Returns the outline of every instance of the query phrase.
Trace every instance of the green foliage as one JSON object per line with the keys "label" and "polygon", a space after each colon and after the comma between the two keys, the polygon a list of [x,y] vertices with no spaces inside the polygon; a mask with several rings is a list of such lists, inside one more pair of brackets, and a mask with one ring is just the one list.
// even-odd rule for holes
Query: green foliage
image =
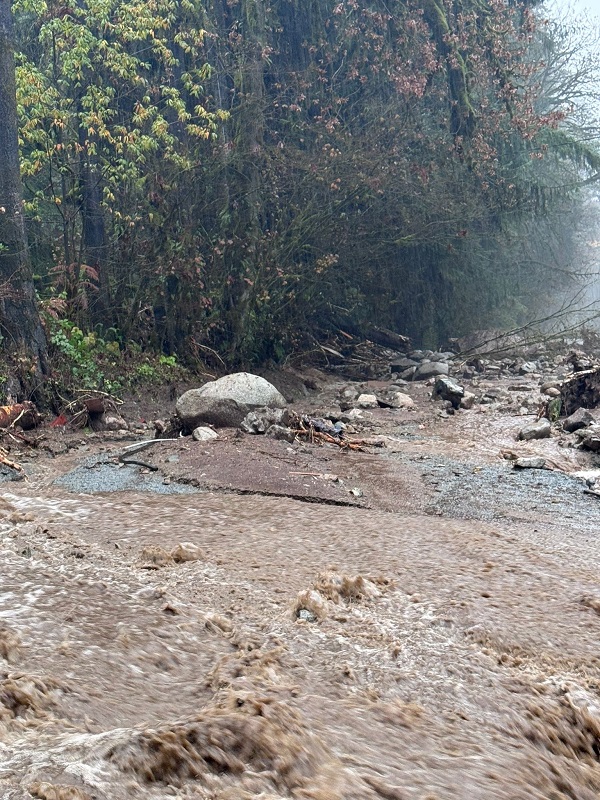
{"label": "green foliage", "polygon": [[105,378],[104,373],[101,367],[102,360],[108,356],[114,358],[119,356],[119,348],[112,343],[107,343],[92,333],[85,334],[82,330],[68,320],[55,320],[50,318],[48,322],[50,327],[50,343],[56,350],[60,360],[62,360],[67,371],[71,373],[73,381],[78,388],[98,389],[103,387]]}
{"label": "green foliage", "polygon": [[[113,359],[138,384],[175,376],[180,364],[147,356],[152,350],[194,365],[209,357],[233,365],[282,358],[309,332],[345,324],[377,321],[431,344],[478,326],[523,319],[569,281],[566,255],[547,258],[548,241],[556,242],[555,253],[572,254],[573,238],[558,221],[572,218],[577,186],[592,178],[600,165],[596,150],[562,127],[569,108],[568,98],[553,106],[542,103],[541,64],[535,63],[536,21],[528,2],[499,3],[494,0],[391,0],[387,3],[326,0],[275,3],[156,0],[86,0],[66,7],[51,0],[18,0],[15,7],[21,49],[18,72],[22,156],[34,255],[42,295],[65,300],[61,314],[75,327],[62,329],[55,346],[79,371],[80,380],[107,381]],[[75,331],[97,330],[94,342]],[[120,356],[107,350],[111,342],[119,344]]]}
{"label": "green foliage", "polygon": [[[176,357],[143,353],[135,342],[124,342],[121,348],[118,341],[111,341],[100,336],[95,332],[84,332],[71,321],[47,316],[46,320],[52,352],[51,353],[56,377],[62,385],[72,388],[100,389],[112,393],[118,393],[126,389],[132,389],[160,384],[182,378],[186,374]],[[118,335],[118,331],[111,329],[112,336]]]}

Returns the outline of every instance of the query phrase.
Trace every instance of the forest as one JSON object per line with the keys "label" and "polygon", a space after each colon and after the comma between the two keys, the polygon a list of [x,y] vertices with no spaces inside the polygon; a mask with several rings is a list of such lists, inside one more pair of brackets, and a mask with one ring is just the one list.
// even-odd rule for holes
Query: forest
{"label": "forest", "polygon": [[[47,347],[80,365],[82,381],[93,382],[78,354],[82,349],[114,359],[129,349],[160,354],[163,363],[200,364],[211,358],[230,367],[282,360],[308,342],[340,329],[358,334],[374,323],[409,336],[419,346],[432,347],[484,325],[509,328],[548,311],[555,296],[575,285],[583,268],[577,255],[582,223],[590,209],[588,190],[600,174],[597,132],[587,110],[597,94],[597,58],[589,47],[590,26],[553,20],[543,6],[524,0],[69,0],[0,0],[1,112],[6,133],[15,93],[23,205],[14,205],[15,180],[7,180],[9,139],[0,139],[0,267],[3,344],[38,360],[32,369],[46,370]],[[24,211],[25,247],[15,232],[14,209]]]}

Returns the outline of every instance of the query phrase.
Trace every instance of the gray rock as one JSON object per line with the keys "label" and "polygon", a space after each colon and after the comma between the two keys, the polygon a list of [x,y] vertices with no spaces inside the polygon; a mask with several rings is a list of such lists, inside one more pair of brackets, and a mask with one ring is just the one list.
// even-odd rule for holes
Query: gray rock
{"label": "gray rock", "polygon": [[577,430],[576,435],[580,441],[580,446],[584,449],[596,452],[600,452],[600,426],[595,425],[587,428]]}
{"label": "gray rock", "polygon": [[588,410],[583,408],[580,408],[563,421],[563,430],[570,432],[574,432],[583,428],[587,428],[594,423],[594,418]]}
{"label": "gray rock", "polygon": [[211,428],[204,426],[199,426],[193,430],[192,434],[192,438],[196,441],[209,441],[218,438],[218,434]]}
{"label": "gray rock", "polygon": [[285,399],[272,384],[259,376],[248,373],[235,373],[206,384],[200,388],[187,391],[176,402],[176,411],[186,430],[190,431],[204,423],[212,424],[218,427],[238,427],[250,410],[259,407],[285,408],[286,404]]}
{"label": "gray rock", "polygon": [[519,368],[519,374],[523,375],[530,374],[536,372],[538,368],[536,362],[524,362]]}
{"label": "gray rock", "polygon": [[401,372],[405,369],[418,366],[419,362],[410,358],[405,357],[401,357],[395,359],[390,366],[392,372]]}
{"label": "gray rock", "polygon": [[432,395],[434,397],[439,397],[443,400],[451,403],[453,409],[459,409],[461,401],[464,396],[464,388],[451,378],[443,376],[436,378]]}
{"label": "gray rock", "polygon": [[523,427],[520,431],[518,437],[521,440],[528,440],[549,438],[551,434],[551,422],[547,419],[543,418],[536,422],[531,423]]}
{"label": "gray rock", "polygon": [[378,408],[379,404],[377,398],[374,394],[368,394],[364,393],[360,394],[356,401],[356,406],[359,408]]}
{"label": "gray rock", "polygon": [[534,388],[532,384],[524,383],[514,383],[507,386],[508,391],[517,392],[529,392]]}
{"label": "gray rock", "polygon": [[548,469],[546,463],[546,459],[542,457],[535,456],[533,457],[522,457],[517,459],[514,463],[514,467],[520,469]]}
{"label": "gray rock", "polygon": [[206,384],[198,390],[202,396],[220,399],[232,399],[240,405],[245,405],[251,408],[261,407],[284,408],[287,404],[285,399],[275,387],[262,377],[245,372],[231,374]]}
{"label": "gray rock", "polygon": [[238,404],[235,400],[228,398],[220,399],[212,397],[207,397],[197,394],[202,390],[192,389],[182,395],[177,402],[176,410],[184,429],[189,432],[200,426],[208,424],[218,427],[238,427],[250,409],[246,406]]}
{"label": "gray rock", "polygon": [[296,436],[295,432],[291,428],[277,424],[273,424],[266,430],[266,436],[279,440],[286,441],[291,443],[295,441]]}
{"label": "gray rock", "polygon": [[561,397],[561,390],[555,387],[551,386],[546,389],[545,389],[543,393],[547,396],[552,397],[550,398]]}
{"label": "gray rock", "polygon": [[426,380],[433,377],[448,375],[449,371],[449,363],[436,361],[437,362],[423,362],[416,370],[413,376],[414,381]]}
{"label": "gray rock", "polygon": [[463,396],[460,401],[460,408],[467,410],[472,409],[476,399],[476,395],[470,392],[465,391]]}
{"label": "gray rock", "polygon": [[412,380],[418,367],[412,366],[402,371],[400,374],[401,379],[406,380]]}
{"label": "gray rock", "polygon": [[127,423],[120,415],[112,413],[106,412],[94,418],[91,422],[92,429],[96,431],[119,431],[127,428]]}
{"label": "gray rock", "polygon": [[273,425],[279,425],[288,421],[288,413],[286,409],[276,408],[261,408],[249,412],[239,425],[244,432],[251,434],[263,434]]}
{"label": "gray rock", "polygon": [[389,391],[378,394],[379,404],[385,407],[397,409],[402,409],[415,408],[416,406],[415,402],[408,394],[398,391]]}

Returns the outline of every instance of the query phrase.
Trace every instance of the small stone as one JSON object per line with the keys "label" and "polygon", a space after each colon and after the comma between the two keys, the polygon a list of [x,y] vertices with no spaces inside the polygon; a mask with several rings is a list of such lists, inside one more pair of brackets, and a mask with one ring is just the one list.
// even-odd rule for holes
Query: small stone
{"label": "small stone", "polygon": [[291,428],[273,423],[266,431],[266,436],[279,440],[286,441],[291,443],[295,441],[296,433]]}
{"label": "small stone", "polygon": [[546,459],[542,457],[522,457],[517,459],[514,463],[514,468],[527,469],[547,469],[546,463]]}
{"label": "small stone", "polygon": [[196,441],[202,442],[217,439],[218,435],[213,429],[206,426],[199,426],[193,430],[192,434],[192,438]]}
{"label": "small stone", "polygon": [[537,366],[535,362],[525,362],[520,366],[519,370],[519,374],[523,375],[535,373],[537,370]]}
{"label": "small stone", "polygon": [[395,392],[390,395],[390,402],[392,408],[401,409],[412,409],[416,407],[414,400],[407,394],[403,392]]}
{"label": "small stone", "polygon": [[156,568],[163,567],[172,564],[173,560],[171,554],[161,547],[154,545],[148,545],[143,548],[141,555],[142,560],[145,565]]}
{"label": "small stone", "polygon": [[363,496],[363,493],[361,489],[357,487],[354,487],[349,490],[350,494],[354,496],[359,498]]}
{"label": "small stone", "polygon": [[518,438],[525,441],[529,440],[538,439],[549,438],[551,434],[551,424],[549,420],[544,418],[523,427],[518,434]]}
{"label": "small stone", "polygon": [[460,401],[460,408],[468,410],[472,409],[476,399],[476,394],[466,391],[465,391],[463,396]]}
{"label": "small stone", "polygon": [[188,542],[182,542],[175,546],[170,553],[171,558],[177,563],[180,563],[199,560],[203,558],[203,554],[200,548],[195,544]]}
{"label": "small stone", "polygon": [[360,408],[378,408],[379,404],[377,398],[374,394],[368,394],[364,393],[360,394],[356,401],[356,405]]}
{"label": "small stone", "polygon": [[552,398],[561,397],[561,390],[553,386],[551,386],[546,389],[542,392],[547,396],[548,396]]}
{"label": "small stone", "polygon": [[270,426],[284,424],[289,420],[289,415],[286,409],[264,407],[250,411],[242,421],[240,426],[243,431],[250,434],[262,434],[266,432]]}
{"label": "small stone", "polygon": [[297,618],[304,621],[311,623],[317,622],[317,616],[313,612],[308,609],[301,608],[297,612]]}

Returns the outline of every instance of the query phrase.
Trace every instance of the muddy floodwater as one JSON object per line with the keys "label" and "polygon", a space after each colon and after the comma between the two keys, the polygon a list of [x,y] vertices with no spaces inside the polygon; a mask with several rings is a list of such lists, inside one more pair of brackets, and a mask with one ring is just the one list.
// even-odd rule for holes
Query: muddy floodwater
{"label": "muddy floodwater", "polygon": [[[515,444],[515,418],[469,411],[446,420],[435,415],[422,395],[423,413],[381,416],[386,443],[345,454],[336,447],[264,441],[264,436],[209,443],[164,443],[143,455],[155,469],[117,463],[118,442],[97,444],[55,458],[24,460],[28,481],[2,483],[0,515],[0,799],[117,800],[128,798],[392,800],[594,800],[600,796],[600,502],[573,473],[595,466],[573,449],[560,449],[556,441]],[[506,447],[553,457],[561,469],[516,471],[499,453]]]}

